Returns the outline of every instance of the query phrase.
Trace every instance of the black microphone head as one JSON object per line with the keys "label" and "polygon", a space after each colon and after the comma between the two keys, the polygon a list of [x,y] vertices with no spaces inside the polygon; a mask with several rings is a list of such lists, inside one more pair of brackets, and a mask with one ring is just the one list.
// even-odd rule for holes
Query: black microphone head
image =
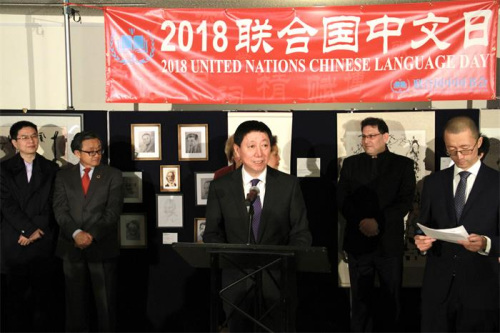
{"label": "black microphone head", "polygon": [[251,192],[255,192],[255,196],[258,196],[260,193],[260,191],[259,187],[255,186],[252,186],[249,191]]}

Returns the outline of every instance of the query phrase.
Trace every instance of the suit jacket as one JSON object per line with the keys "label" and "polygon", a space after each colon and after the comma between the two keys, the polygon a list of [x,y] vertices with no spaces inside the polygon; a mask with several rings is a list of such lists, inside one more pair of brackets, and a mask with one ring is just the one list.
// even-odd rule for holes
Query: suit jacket
{"label": "suit jacket", "polygon": [[226,166],[215,171],[214,176],[214,180],[219,178],[226,174],[236,170],[236,165],[234,162],[233,164]]}
{"label": "suit jacket", "polygon": [[[1,224],[2,265],[19,264],[27,263],[37,258],[53,256],[57,226],[52,210],[52,195],[55,176],[59,168],[56,163],[52,162],[37,154],[34,160],[31,179],[28,184],[26,169],[24,162],[20,155],[16,155],[0,164],[0,183],[1,197],[0,202],[1,206],[0,219]],[[27,246],[22,246],[17,243],[20,235],[27,237],[39,228],[45,233],[42,238]]]}
{"label": "suit jacket", "polygon": [[[413,167],[415,163],[409,158],[392,153],[388,149],[374,158],[365,153],[348,157],[344,160],[340,175],[337,194],[338,206],[346,221],[346,225],[344,237],[344,250],[350,253],[362,254],[378,251],[382,254],[394,256],[402,256],[404,249],[404,217],[411,208],[415,193],[416,181]],[[379,226],[379,235],[372,237],[367,237],[359,231],[359,222],[365,218],[375,218]]]}
{"label": "suit jacket", "polygon": [[[306,209],[298,179],[267,166],[266,190],[264,203],[261,215],[257,244],[301,246],[310,246],[312,240],[308,225]],[[248,237],[249,214],[245,205],[245,196],[242,177],[242,167],[232,172],[211,182],[206,213],[206,227],[203,237],[205,243],[231,243],[242,244],[247,243]]]}
{"label": "suit jacket", "polygon": [[[56,177],[53,203],[56,220],[60,227],[59,239],[57,245],[56,254],[65,260],[74,261],[85,259],[89,261],[100,261],[104,259],[115,257],[119,255],[118,228],[123,202],[122,174],[120,170],[109,166],[101,165],[94,169],[87,194],[85,197],[81,183],[80,166],[79,164],[70,168],[61,170]],[[72,235],[78,228],[89,233],[93,236],[93,242],[89,247],[83,250],[75,247]]]}
{"label": "suit jacket", "polygon": [[453,190],[453,167],[431,175],[425,178],[421,201],[420,223],[433,228],[453,228],[459,224],[463,225],[469,234],[474,233],[489,236],[492,246],[488,257],[466,250],[463,246],[448,242],[436,241],[427,253],[427,257],[422,290],[422,299],[425,304],[440,302],[445,299],[453,279],[459,286],[460,300],[472,307],[485,308],[499,308],[499,265],[498,261],[499,251],[499,172],[481,164],[479,171],[462,213],[460,221],[456,219]]}

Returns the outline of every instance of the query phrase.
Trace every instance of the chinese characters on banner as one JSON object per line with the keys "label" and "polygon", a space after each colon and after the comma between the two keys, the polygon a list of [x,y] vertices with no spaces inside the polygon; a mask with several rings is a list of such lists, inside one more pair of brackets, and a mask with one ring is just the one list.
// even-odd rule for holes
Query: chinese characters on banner
{"label": "chinese characters on banner", "polygon": [[495,90],[498,2],[491,1],[462,1],[362,6],[285,8],[214,9],[105,8],[106,58],[106,102],[160,103],[249,104],[274,103],[317,103],[495,99]]}

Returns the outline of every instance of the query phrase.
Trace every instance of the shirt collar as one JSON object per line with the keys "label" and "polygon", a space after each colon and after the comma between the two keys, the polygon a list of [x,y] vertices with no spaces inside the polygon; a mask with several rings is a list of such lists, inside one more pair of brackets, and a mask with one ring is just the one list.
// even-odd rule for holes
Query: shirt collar
{"label": "shirt collar", "polygon": [[247,173],[244,167],[242,167],[242,172],[243,180],[244,184],[250,183],[252,180],[258,178],[260,181],[260,183],[265,183],[266,178],[267,174],[267,166],[264,170],[257,178],[253,177]]}
{"label": "shirt collar", "polygon": [[481,162],[479,158],[468,170],[464,170],[456,166],[456,163],[454,166],[454,176],[457,176],[460,172],[465,171],[469,172],[475,176],[477,176],[478,173],[481,165]]}
{"label": "shirt collar", "polygon": [[[79,166],[80,164],[80,172],[83,174],[85,172],[85,168],[80,162]],[[90,167],[91,170],[90,171],[91,173],[94,169],[94,167]]]}

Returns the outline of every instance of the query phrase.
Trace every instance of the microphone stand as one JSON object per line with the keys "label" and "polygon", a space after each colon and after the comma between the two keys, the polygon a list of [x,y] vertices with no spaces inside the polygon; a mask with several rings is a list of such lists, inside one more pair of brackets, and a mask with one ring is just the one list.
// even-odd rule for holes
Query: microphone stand
{"label": "microphone stand", "polygon": [[249,214],[248,231],[247,245],[250,245],[251,243],[252,237],[251,239],[252,231],[252,224],[254,213],[254,208],[252,203],[249,203],[248,210]]}

